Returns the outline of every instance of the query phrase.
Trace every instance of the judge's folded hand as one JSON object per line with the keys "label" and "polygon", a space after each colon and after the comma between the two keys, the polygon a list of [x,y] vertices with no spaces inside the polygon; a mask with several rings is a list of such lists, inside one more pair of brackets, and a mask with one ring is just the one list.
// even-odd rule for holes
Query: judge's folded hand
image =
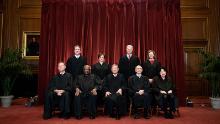
{"label": "judge's folded hand", "polygon": [[167,94],[165,91],[161,90],[160,93],[163,94]]}
{"label": "judge's folded hand", "polygon": [[110,94],[111,96],[111,93],[107,91],[105,94],[105,97],[109,96]]}
{"label": "judge's folded hand", "polygon": [[153,81],[153,79],[149,79],[149,83],[152,83]]}
{"label": "judge's folded hand", "polygon": [[170,90],[169,89],[168,94],[172,94],[172,90]]}
{"label": "judge's folded hand", "polygon": [[122,89],[119,89],[116,93],[120,94],[121,96],[122,94]]}
{"label": "judge's folded hand", "polygon": [[141,95],[145,94],[144,93],[144,90],[139,90],[138,94]]}
{"label": "judge's folded hand", "polygon": [[79,96],[79,95],[81,92],[82,91],[78,88],[76,88],[75,96]]}
{"label": "judge's folded hand", "polygon": [[95,88],[91,91],[92,95],[97,95],[97,92]]}

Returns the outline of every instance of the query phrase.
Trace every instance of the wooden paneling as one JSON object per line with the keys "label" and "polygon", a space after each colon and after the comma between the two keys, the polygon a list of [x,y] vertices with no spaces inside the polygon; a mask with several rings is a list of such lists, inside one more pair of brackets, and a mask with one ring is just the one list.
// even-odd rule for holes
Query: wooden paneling
{"label": "wooden paneling", "polygon": [[181,7],[190,8],[208,8],[209,6],[208,2],[209,4],[209,1],[207,0],[181,0]]}
{"label": "wooden paneling", "polygon": [[191,18],[182,18],[182,32],[183,32],[182,34],[183,40],[198,40],[196,41],[203,40],[208,41],[207,28],[208,30],[207,26],[208,22],[206,21],[209,19],[205,18],[193,18],[189,17]]}
{"label": "wooden paneling", "polygon": [[41,7],[41,0],[18,0],[18,7],[21,8],[28,8]]}
{"label": "wooden paneling", "polygon": [[[185,71],[185,80],[187,92],[188,97],[189,96],[209,96],[210,94],[210,87],[208,82],[204,80],[199,78],[198,75],[201,70],[200,64],[202,60],[201,59],[197,51],[199,49],[203,49],[210,52],[214,51],[218,51],[216,47],[215,46],[220,43],[219,38],[219,26],[220,22],[219,13],[219,0],[181,0],[182,26],[182,37],[184,44],[184,49]],[[218,54],[217,52],[214,53]]]}

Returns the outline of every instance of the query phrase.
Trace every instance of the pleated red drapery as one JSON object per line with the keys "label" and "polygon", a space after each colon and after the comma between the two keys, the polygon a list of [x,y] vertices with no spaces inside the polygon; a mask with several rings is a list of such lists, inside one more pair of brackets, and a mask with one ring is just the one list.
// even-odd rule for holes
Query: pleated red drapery
{"label": "pleated red drapery", "polygon": [[146,59],[146,51],[151,49],[156,51],[158,58],[162,65],[168,69],[170,75],[176,84],[177,89],[177,93],[180,99],[180,102],[183,103],[185,97],[183,51],[183,44],[181,40],[180,0],[43,0],[42,3],[41,36],[40,49],[40,60],[39,83],[38,92],[41,101],[43,101],[45,90],[51,77],[57,72],[56,68],[59,61],[66,61],[69,57],[73,55],[73,46],[77,44],[81,46],[83,52],[82,54],[87,57],[88,64],[94,64],[97,60],[97,54],[100,52],[104,52],[107,56],[106,60],[111,64],[114,63],[118,63],[119,58],[125,53],[125,47],[128,43],[133,45],[135,54],[140,58],[143,63]]}

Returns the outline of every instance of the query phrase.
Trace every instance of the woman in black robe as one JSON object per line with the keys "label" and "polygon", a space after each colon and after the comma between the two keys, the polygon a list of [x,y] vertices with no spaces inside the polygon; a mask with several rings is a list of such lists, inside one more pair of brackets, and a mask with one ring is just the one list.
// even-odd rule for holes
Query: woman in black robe
{"label": "woman in black robe", "polygon": [[153,81],[154,77],[159,76],[160,68],[161,67],[160,63],[157,58],[156,55],[155,51],[151,50],[150,49],[147,53],[147,59],[145,63],[143,65],[143,75],[144,75],[148,78],[150,85],[150,90],[151,100],[151,104],[154,105],[156,104],[155,96],[155,92],[152,89],[154,81],[154,79]]}
{"label": "woman in black robe", "polygon": [[[105,55],[103,53],[99,53],[101,54],[98,54],[98,62],[92,66],[92,73],[99,77],[101,80],[101,84],[102,84],[103,83],[103,79],[109,74],[110,74],[110,69],[109,64],[105,62]],[[104,103],[104,92],[101,86],[103,86],[101,85],[100,85],[100,86],[97,90],[97,104],[98,106],[102,106]]]}
{"label": "woman in black robe", "polygon": [[[155,77],[155,84],[154,89],[156,92],[156,99],[157,99],[160,106],[164,112],[164,116],[165,118],[169,118],[172,119],[173,117],[172,112],[176,111],[175,110],[175,86],[170,77],[168,77],[166,73],[167,73],[166,69],[165,68],[161,68],[160,71],[160,75],[159,77]],[[169,111],[168,109],[169,107]]]}

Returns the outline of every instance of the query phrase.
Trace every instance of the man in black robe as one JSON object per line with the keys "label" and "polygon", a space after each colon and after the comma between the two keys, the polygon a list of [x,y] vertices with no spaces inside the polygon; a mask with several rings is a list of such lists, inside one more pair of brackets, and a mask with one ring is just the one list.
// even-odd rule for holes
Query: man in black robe
{"label": "man in black robe", "polygon": [[124,76],[127,82],[127,79],[131,76],[135,74],[135,67],[140,64],[140,62],[139,58],[135,55],[133,53],[133,46],[131,45],[127,45],[126,48],[126,55],[122,56],[119,61],[119,70],[120,68],[119,72],[124,75]]}
{"label": "man in black robe", "polygon": [[67,60],[66,67],[67,65],[66,71],[71,74],[72,74],[73,78],[74,80],[75,78],[75,77],[81,74],[83,74],[83,66],[86,65],[87,62],[86,61],[85,57],[81,56],[80,53],[81,55],[81,50],[79,45],[75,45],[77,46],[74,46],[74,53],[75,55],[71,57]]}
{"label": "man in black robe", "polygon": [[149,90],[149,86],[148,79],[144,76],[142,74],[143,69],[142,68],[139,64],[135,69],[136,75],[131,76],[129,79],[129,84],[128,82],[129,89],[129,93],[132,99],[132,103],[134,112],[134,118],[137,119],[139,118],[138,110],[137,112],[138,107],[144,107],[144,118],[149,119],[148,113],[148,109],[150,105]]}
{"label": "man in black robe", "polygon": [[[160,75],[159,77],[155,77],[155,82],[154,89],[157,94],[156,99],[157,99],[160,106],[164,112],[164,117],[169,119],[173,119],[174,117],[172,113],[176,111],[175,104],[175,86],[170,77],[167,76],[166,72],[167,72],[165,68],[162,67],[160,70]],[[169,111],[168,109],[169,107]]]}
{"label": "man in black robe", "polygon": [[84,74],[78,76],[75,81],[76,85],[76,89],[74,101],[74,105],[75,115],[77,119],[81,119],[82,117],[82,108],[83,108],[85,104],[85,106],[87,109],[90,116],[90,119],[94,119],[96,116],[96,102],[97,90],[100,83],[100,81],[98,77],[93,74],[91,74],[91,66],[87,65],[85,65],[84,68]]}
{"label": "man in black robe", "polygon": [[[126,55],[122,56],[119,60],[119,72],[124,75],[124,77],[127,84],[128,82],[128,78],[133,75],[135,74],[135,67],[140,64],[140,62],[139,58],[135,55],[133,53],[133,46],[131,45],[127,45],[126,48]],[[126,95],[127,108],[128,106],[129,108],[130,103],[128,95]],[[125,94],[128,94],[128,92],[129,91],[125,90]]]}
{"label": "man in black robe", "polygon": [[52,112],[55,107],[59,107],[59,108],[61,112],[60,116],[66,118],[64,119],[68,119],[69,118],[70,110],[70,95],[72,92],[72,75],[68,73],[65,72],[65,68],[66,68],[65,64],[62,62],[61,61],[58,65],[59,74],[53,77],[49,84],[48,90],[47,90],[45,99],[44,110],[43,118],[46,119],[48,119],[52,117]]}
{"label": "man in black robe", "polygon": [[[103,83],[103,87],[105,94],[106,101],[105,101],[107,112],[110,116],[111,117],[116,117],[117,120],[119,120],[121,116],[122,115],[126,113],[126,98],[124,92],[125,88],[126,90],[126,85],[125,81],[124,76],[118,73],[119,70],[118,65],[114,64],[113,64],[111,69],[112,73],[113,74],[110,74],[106,77],[105,78]],[[113,107],[116,107],[115,113],[113,113]]]}

